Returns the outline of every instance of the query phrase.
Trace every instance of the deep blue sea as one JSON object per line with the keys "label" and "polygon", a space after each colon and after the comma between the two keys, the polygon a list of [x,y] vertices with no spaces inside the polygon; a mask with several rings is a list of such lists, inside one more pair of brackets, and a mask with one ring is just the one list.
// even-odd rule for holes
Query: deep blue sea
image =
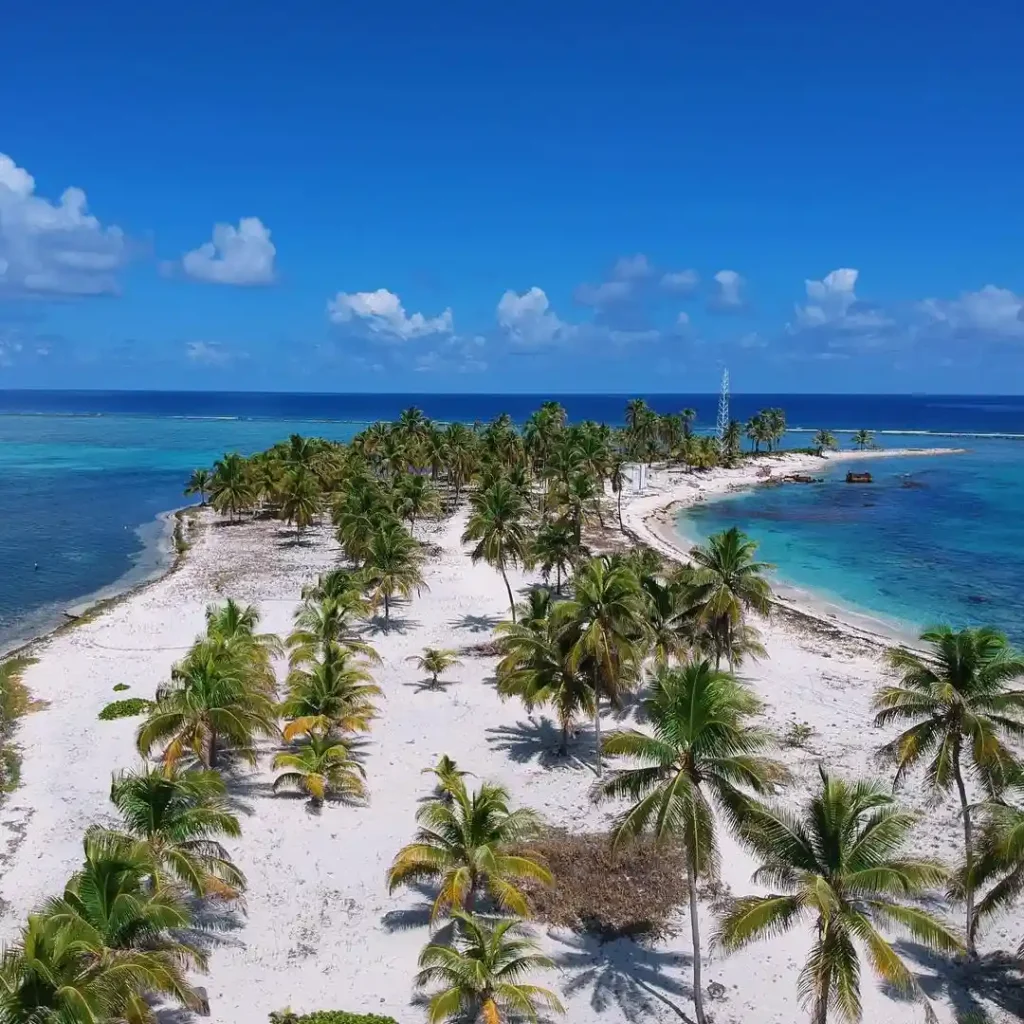
{"label": "deep blue sea", "polygon": [[[368,422],[392,418],[413,403],[437,420],[487,420],[504,411],[520,421],[547,397],[561,400],[572,418],[622,423],[627,396],[365,395],[131,392],[0,392],[0,647],[53,624],[70,604],[152,572],[160,563],[158,514],[183,504],[182,486],[189,472],[231,449],[249,454],[295,431],[345,440]],[[872,461],[876,484],[856,489],[830,474],[824,484],[769,489],[700,508],[684,529],[705,534],[736,522],[761,541],[763,556],[777,564],[780,580],[911,628],[940,618],[966,623],[992,622],[1024,642],[1024,397],[736,395],[731,413],[742,420],[764,406],[782,406],[793,428],[877,429],[883,445],[962,445],[972,450],[962,457]],[[717,395],[647,395],[650,405],[662,412],[696,408],[700,427],[714,424]],[[795,430],[785,442],[792,447],[807,444],[807,436]],[[938,435],[968,435],[955,442]]]}

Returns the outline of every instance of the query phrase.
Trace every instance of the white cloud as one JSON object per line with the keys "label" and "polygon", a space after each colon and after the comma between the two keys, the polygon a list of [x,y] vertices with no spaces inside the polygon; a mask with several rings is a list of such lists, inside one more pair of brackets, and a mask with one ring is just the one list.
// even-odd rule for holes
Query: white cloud
{"label": "white cloud", "polygon": [[127,261],[127,247],[123,232],[116,226],[103,227],[95,216],[87,213],[86,194],[79,188],[67,188],[56,204],[36,194],[33,176],[0,152],[0,294],[83,296],[117,292],[116,272]]}
{"label": "white cloud", "polygon": [[329,319],[336,324],[357,323],[365,327],[373,335],[383,340],[403,341],[434,334],[450,334],[453,330],[453,319],[451,309],[447,308],[439,316],[428,318],[419,312],[407,314],[397,294],[382,288],[372,292],[349,293],[339,292],[327,305]]}
{"label": "white cloud", "polygon": [[806,305],[796,307],[796,323],[802,327],[810,327],[841,320],[856,301],[855,288],[858,277],[858,270],[850,268],[841,268],[830,272],[822,281],[806,280],[805,285],[808,301]]}
{"label": "white cloud", "polygon": [[622,281],[631,281],[646,278],[652,273],[652,268],[646,256],[642,254],[638,254],[628,257],[621,257],[616,263],[612,271],[612,279]]}
{"label": "white cloud", "polygon": [[615,263],[608,279],[597,285],[582,283],[574,292],[574,300],[579,304],[601,309],[607,306],[624,302],[632,297],[634,293],[654,271],[646,256],[641,253],[633,256],[622,257]]}
{"label": "white cloud", "polygon": [[233,355],[218,343],[200,341],[186,342],[185,353],[188,360],[199,365],[214,366],[225,366],[233,362]]}
{"label": "white cloud", "polygon": [[682,271],[665,273],[661,278],[660,285],[665,290],[681,294],[689,294],[696,290],[699,283],[699,276],[695,270],[687,269]]}
{"label": "white cloud", "polygon": [[984,339],[1024,339],[1024,298],[1007,289],[988,284],[978,291],[964,293],[956,300],[927,299],[918,306],[928,326],[940,328],[954,336]]}
{"label": "white cloud", "polygon": [[185,254],[182,259],[182,268],[187,276],[196,280],[210,283],[246,286],[272,284],[275,278],[274,262],[276,250],[270,238],[270,232],[257,217],[241,218],[238,228],[228,224],[219,223],[214,226],[212,240]]}
{"label": "white cloud", "polygon": [[497,317],[499,325],[515,343],[529,347],[535,347],[559,341],[571,335],[574,329],[561,320],[549,307],[549,301],[544,291],[536,285],[520,295],[512,290],[506,291],[497,305]]}
{"label": "white cloud", "polygon": [[744,295],[746,283],[745,279],[736,271],[725,269],[714,274],[715,290],[709,301],[709,308],[716,311],[723,312],[738,311],[745,307],[745,299]]}
{"label": "white cloud", "polygon": [[865,343],[876,344],[884,337],[891,337],[898,323],[887,312],[858,300],[855,290],[859,275],[858,269],[840,268],[830,272],[821,280],[805,280],[807,304],[795,306],[795,322],[787,326],[790,333],[811,332],[836,337],[858,338]]}
{"label": "white cloud", "polygon": [[582,305],[601,307],[629,298],[633,290],[632,282],[625,280],[610,280],[597,285],[583,284],[574,291],[574,299]]}

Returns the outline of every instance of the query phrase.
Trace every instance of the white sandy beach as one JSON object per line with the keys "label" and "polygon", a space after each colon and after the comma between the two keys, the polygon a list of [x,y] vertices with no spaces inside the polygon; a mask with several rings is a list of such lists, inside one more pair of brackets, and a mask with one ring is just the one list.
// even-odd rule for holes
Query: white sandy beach
{"label": "white sandy beach", "polygon": [[[242,808],[243,837],[230,850],[250,882],[243,916],[215,938],[208,977],[202,978],[217,1024],[263,1024],[272,1009],[342,1009],[390,1014],[403,1024],[425,1019],[410,1001],[417,955],[428,936],[421,919],[422,897],[408,890],[389,897],[383,878],[392,856],[412,835],[417,801],[432,788],[423,771],[446,752],[479,777],[499,781],[553,823],[575,829],[602,829],[614,810],[590,805],[592,735],[583,727],[573,749],[584,759],[548,768],[546,754],[557,746],[557,727],[538,714],[532,722],[518,702],[501,703],[493,687],[494,658],[465,655],[445,692],[424,692],[408,656],[427,646],[462,647],[481,643],[508,612],[500,576],[484,564],[473,566],[459,543],[465,512],[416,533],[439,547],[424,569],[429,591],[398,608],[392,631],[371,636],[384,661],[377,678],[387,697],[364,749],[372,801],[364,808],[329,806],[313,817],[303,801],[271,794],[269,756],[234,788]],[[230,596],[259,606],[266,630],[287,633],[302,585],[337,561],[337,547],[328,528],[313,529],[301,547],[279,523],[248,523],[236,527],[203,525],[182,566],[97,618],[40,644],[25,683],[49,707],[22,720],[17,737],[24,748],[23,783],[0,810],[0,937],[11,940],[25,914],[60,887],[80,861],[82,833],[90,823],[107,817],[111,773],[137,763],[133,736],[139,720],[98,721],[116,682],[131,686],[122,696],[150,696],[202,629],[205,606]],[[770,658],[746,673],[767,703],[769,722],[781,732],[791,721],[807,722],[815,731],[806,748],[783,752],[799,780],[786,799],[798,800],[810,784],[819,761],[850,775],[870,772],[873,750],[886,737],[870,727],[869,698],[883,674],[872,638],[824,622],[814,628],[779,615],[763,627]],[[676,1022],[691,1019],[688,921],[681,912],[675,936],[653,947],[623,940],[601,945],[595,939],[541,929],[545,945],[561,967],[545,981],[562,994],[570,1022]],[[797,932],[732,956],[706,955],[705,982],[724,985],[725,996],[707,1005],[717,1024],[788,1024],[805,1018],[797,1002],[796,977],[812,935]],[[654,473],[647,495],[624,501],[626,528],[669,555],[685,546],[672,530],[669,504],[713,495],[756,479],[753,466],[698,475]],[[952,803],[928,808],[916,838],[919,851],[955,860],[960,829]],[[865,1022],[923,1021],[921,1006],[892,1000],[876,988],[865,965]],[[943,1024],[955,1020],[949,987],[957,969],[927,956],[916,962]],[[751,859],[726,838],[723,844],[723,880],[734,893],[750,892]],[[987,932],[981,949],[1012,947],[1021,939],[1012,920]],[[812,456],[788,456],[774,472],[811,472],[822,463]],[[714,914],[702,907],[705,936],[714,932]],[[917,787],[909,786],[905,798],[925,810]],[[843,453],[853,460],[897,453]],[[516,573],[512,586],[527,587],[532,578]]]}

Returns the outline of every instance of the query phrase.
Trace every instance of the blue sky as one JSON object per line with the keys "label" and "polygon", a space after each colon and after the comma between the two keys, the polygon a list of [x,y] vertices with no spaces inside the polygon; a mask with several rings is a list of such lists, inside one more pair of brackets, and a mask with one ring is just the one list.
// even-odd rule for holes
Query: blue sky
{"label": "blue sky", "polygon": [[1024,380],[1024,138],[1019,99],[1024,93],[1020,4],[794,3],[724,5],[561,3],[319,4],[237,3],[156,5],[98,2],[21,4],[6,13],[0,89],[0,386],[371,391],[713,391],[726,364],[739,391],[1017,392]]}

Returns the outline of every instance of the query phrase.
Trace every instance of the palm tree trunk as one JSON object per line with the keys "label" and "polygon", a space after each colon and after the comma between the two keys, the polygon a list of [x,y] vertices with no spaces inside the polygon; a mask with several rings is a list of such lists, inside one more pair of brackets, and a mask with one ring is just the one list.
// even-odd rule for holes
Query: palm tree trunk
{"label": "palm tree trunk", "polygon": [[689,900],[693,957],[692,963],[693,971],[693,994],[697,1024],[707,1024],[707,1020],[704,1010],[701,971],[701,951],[697,896],[696,863],[692,850],[688,850],[688,880]]}
{"label": "palm tree trunk", "polygon": [[384,597],[385,615],[385,620],[386,624],[389,624],[389,596],[386,591],[383,596]]}
{"label": "palm tree trunk", "polygon": [[561,566],[561,562],[556,562],[556,593],[560,595],[561,591],[562,581]]}
{"label": "palm tree trunk", "polygon": [[602,744],[602,740],[600,714],[600,700],[598,695],[595,691],[595,706],[594,719],[596,754],[596,770],[599,777],[603,775]]}
{"label": "palm tree trunk", "polygon": [[960,742],[958,736],[953,758],[953,772],[960,800],[963,820],[965,859],[965,886],[966,926],[965,943],[968,957],[974,959],[978,956],[973,934],[974,920],[974,885],[971,877],[973,866],[973,829],[969,805],[960,765]]}
{"label": "palm tree trunk", "polygon": [[828,1000],[828,982],[826,978],[821,983],[817,994],[815,1000],[812,1020],[813,1024],[827,1024]]}
{"label": "palm tree trunk", "polygon": [[559,753],[562,757],[567,755],[568,742],[569,722],[566,718],[561,723],[561,740],[559,748]]}
{"label": "palm tree trunk", "polygon": [[620,482],[617,493],[617,508],[620,530],[624,531],[624,526],[622,518],[622,500],[623,482]]}
{"label": "palm tree trunk", "polygon": [[207,768],[215,768],[217,763],[217,738],[216,731],[211,729],[209,733],[207,756]]}
{"label": "palm tree trunk", "polygon": [[505,584],[510,605],[512,622],[516,623],[516,614],[514,597],[511,588],[504,565],[502,564],[500,567],[502,577]]}

